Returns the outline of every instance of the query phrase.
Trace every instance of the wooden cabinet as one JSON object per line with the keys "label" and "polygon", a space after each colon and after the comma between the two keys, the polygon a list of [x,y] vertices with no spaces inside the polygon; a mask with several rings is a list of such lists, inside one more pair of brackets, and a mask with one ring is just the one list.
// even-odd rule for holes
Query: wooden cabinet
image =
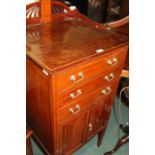
{"label": "wooden cabinet", "polygon": [[121,34],[104,29],[99,29],[89,24],[87,20],[65,16],[58,20],[54,20],[50,23],[28,26],[27,29],[27,41],[29,45],[27,49],[27,92],[27,122],[32,129],[35,136],[47,152],[52,155],[67,155],[71,154],[85,144],[94,136],[98,133],[98,146],[101,144],[110,114],[118,84],[121,72],[126,56],[128,48],[128,38]]}

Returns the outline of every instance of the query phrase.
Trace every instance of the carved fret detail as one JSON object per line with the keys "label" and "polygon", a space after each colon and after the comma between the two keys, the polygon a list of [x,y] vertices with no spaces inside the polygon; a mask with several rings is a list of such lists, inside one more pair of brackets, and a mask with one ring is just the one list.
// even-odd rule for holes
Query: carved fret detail
{"label": "carved fret detail", "polygon": [[40,16],[40,7],[36,6],[34,6],[30,7],[27,11],[26,9],[26,19],[39,18]]}
{"label": "carved fret detail", "polygon": [[53,5],[52,8],[52,14],[57,14],[64,13],[68,13],[68,11],[62,7],[57,5]]}
{"label": "carved fret detail", "polygon": [[[31,24],[38,24],[40,23],[41,15],[41,4],[40,2],[36,2],[34,3],[28,4],[26,7],[26,22],[28,25]],[[52,16],[59,15],[57,16],[61,15],[63,16],[65,14],[69,14],[72,10],[66,5],[65,4],[58,1],[52,1],[51,4],[51,12]]]}

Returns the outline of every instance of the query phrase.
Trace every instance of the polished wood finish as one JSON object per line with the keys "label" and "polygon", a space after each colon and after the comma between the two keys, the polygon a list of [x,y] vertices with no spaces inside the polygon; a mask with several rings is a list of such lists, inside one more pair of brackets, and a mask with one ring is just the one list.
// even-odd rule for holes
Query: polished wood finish
{"label": "polished wood finish", "polygon": [[89,115],[89,109],[84,109],[86,110],[83,110],[77,115],[76,116],[69,119],[64,123],[60,125],[60,154],[64,155],[66,154],[70,154],[80,147],[85,144],[85,139],[87,127]]}
{"label": "polished wood finish", "polygon": [[[104,89],[105,87],[104,83],[105,84],[106,83],[110,85],[116,82],[117,81],[120,74],[120,71],[112,71],[114,72],[109,72],[101,75],[101,76],[94,78],[97,80],[92,83],[92,80],[89,80],[89,82],[85,83],[82,85],[81,84],[73,87],[74,88],[69,88],[65,90],[62,93],[61,91],[60,100],[60,107],[62,107],[70,103],[80,99],[88,94],[89,94],[95,90],[98,90],[98,87],[100,91],[101,91],[100,89]],[[75,98],[71,98],[70,94],[74,94],[75,96]],[[103,96],[101,92],[100,93],[98,94],[95,95],[99,95]],[[104,78],[109,77],[109,81]],[[78,90],[80,90],[81,94],[78,94]],[[114,76],[109,76],[112,74]]]}
{"label": "polished wood finish", "polygon": [[39,142],[50,155],[67,155],[72,153],[85,144],[95,135],[98,134],[98,140],[97,145],[100,146],[102,141],[113,103],[114,98],[117,88],[122,68],[124,64],[128,47],[128,38],[125,36],[116,32],[108,30],[102,26],[93,22],[74,10],[71,14],[65,14],[52,17],[52,22],[36,25],[27,25],[27,53],[27,120],[34,132],[34,135]]}
{"label": "polished wood finish", "polygon": [[110,103],[111,105],[111,94],[110,96],[104,99],[102,99],[96,102],[93,105],[91,109],[91,114],[89,122],[89,125],[92,125],[92,129],[90,128],[88,128],[88,131],[87,138],[90,139],[96,134],[100,131],[99,130],[101,131],[101,129],[105,129],[107,122],[108,119],[105,117],[108,117],[110,113],[109,113],[111,110],[111,106],[107,104],[109,104]]}
{"label": "polished wood finish", "polygon": [[[118,50],[116,53],[116,50],[115,50],[109,54],[110,53],[107,53],[102,57],[95,59],[91,59],[93,60],[89,63],[83,63],[83,65],[77,65],[77,67],[72,69],[66,70],[65,70],[58,75],[59,84],[59,88],[60,90],[68,87],[75,87],[77,84],[77,83],[74,82],[70,80],[70,76],[75,76],[76,80],[80,80],[80,77],[77,75],[82,71],[84,77],[79,83],[78,81],[78,86],[79,85],[83,83],[87,80],[91,79],[95,77],[98,77],[99,75],[108,74],[106,71],[108,70],[110,72],[119,67],[121,67],[121,61],[120,61],[124,56],[121,51],[121,50],[123,51],[125,50],[124,46],[122,49],[121,47],[119,52]],[[119,61],[118,62],[115,66],[114,64],[111,68],[110,66],[107,62],[113,58],[115,58]],[[62,79],[66,79],[65,81]],[[95,52],[95,49],[94,50]]]}
{"label": "polished wood finish", "polygon": [[[109,85],[108,82],[105,86],[105,84],[101,84],[99,88],[97,89],[93,89],[96,90],[86,94],[90,94],[86,96],[86,95],[82,98],[74,101],[70,104],[67,104],[59,110],[59,121],[62,122],[69,118],[72,118],[74,115],[68,110],[71,108],[73,108],[75,111],[76,112],[79,113],[80,111],[78,112],[76,106],[77,105],[79,105],[81,109],[84,109],[90,106],[94,106],[95,105],[101,100],[101,101],[106,100],[104,99],[108,97],[112,95],[110,94],[114,94],[115,90],[115,82],[116,82],[120,79],[116,79],[118,80],[115,80],[113,84],[110,83]],[[111,92],[107,95],[102,94],[102,90],[107,89],[105,88],[109,87],[111,88]]]}
{"label": "polished wood finish", "polygon": [[[27,39],[30,44],[31,42],[30,48],[31,48],[30,52],[27,48],[27,54],[31,58],[35,60],[42,67],[51,72],[65,68],[70,66],[83,60],[87,61],[93,57],[97,57],[101,54],[95,51],[99,49],[103,49],[105,51],[102,53],[107,53],[107,51],[111,50],[119,45],[123,44],[123,42],[128,42],[128,38],[125,36],[108,30],[100,31],[99,29],[92,27],[87,23],[83,21],[79,21],[78,19],[71,19],[66,17],[64,20],[56,20],[51,23],[47,23],[46,25],[42,24],[27,28]],[[80,36],[76,35],[80,32]]]}
{"label": "polished wood finish", "polygon": [[44,74],[42,74],[42,72],[38,66],[34,64],[31,59],[27,58],[26,63],[26,72],[27,80],[26,85],[27,89],[26,92],[27,104],[26,109],[28,113],[27,116],[28,123],[31,128],[33,129],[34,133],[34,134],[38,135],[39,139],[44,143],[45,147],[49,150],[51,149],[52,145],[50,145],[51,141],[52,140],[47,137],[52,137],[51,132],[51,125],[50,118],[49,103],[50,103],[48,95],[49,92],[48,87],[48,77]]}
{"label": "polished wood finish", "polygon": [[129,23],[129,15],[119,20],[107,23],[106,25],[105,23],[105,26],[113,28],[115,28]]}
{"label": "polished wood finish", "polygon": [[52,8],[51,10],[51,0],[40,0],[41,10],[41,22],[44,23],[51,21],[51,16],[52,18],[51,14],[52,10],[51,12]]}

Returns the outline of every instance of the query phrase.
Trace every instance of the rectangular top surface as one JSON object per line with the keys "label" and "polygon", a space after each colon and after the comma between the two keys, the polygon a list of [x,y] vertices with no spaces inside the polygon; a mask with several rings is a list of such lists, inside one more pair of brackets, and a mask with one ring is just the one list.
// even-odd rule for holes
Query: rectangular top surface
{"label": "rectangular top surface", "polygon": [[[128,37],[113,31],[103,30],[96,28],[88,23],[84,21],[68,17],[62,20],[54,21],[50,23],[32,26],[27,28],[26,32],[27,46],[27,56],[34,60],[39,65],[44,68],[45,68],[49,71],[53,71],[65,67],[69,65],[74,64],[85,59],[88,59],[97,55],[103,54],[106,51],[117,47],[122,45],[128,43]],[[96,50],[101,51],[105,51],[97,54]]]}

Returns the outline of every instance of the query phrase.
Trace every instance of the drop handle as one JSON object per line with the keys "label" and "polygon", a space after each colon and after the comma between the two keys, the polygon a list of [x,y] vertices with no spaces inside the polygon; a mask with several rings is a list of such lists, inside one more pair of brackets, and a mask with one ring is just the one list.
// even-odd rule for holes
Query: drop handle
{"label": "drop handle", "polygon": [[75,83],[78,83],[84,79],[84,74],[81,72],[79,72],[78,75],[79,80],[78,78],[77,80],[75,75],[71,75],[70,77],[70,80]]}
{"label": "drop handle", "polygon": [[105,95],[107,95],[111,92],[111,88],[110,87],[106,87],[108,88],[102,90],[101,93]]}
{"label": "drop handle", "polygon": [[70,95],[69,95],[71,99],[73,99],[81,95],[82,93],[81,89],[79,89],[75,92],[77,93],[70,93]]}
{"label": "drop handle", "polygon": [[114,66],[118,63],[118,59],[116,57],[112,59],[107,61],[107,62],[110,66]]}
{"label": "drop handle", "polygon": [[110,81],[114,79],[115,77],[113,73],[109,73],[111,74],[105,76],[104,78],[106,81]]}
{"label": "drop handle", "polygon": [[69,108],[69,112],[70,112],[74,115],[80,112],[81,109],[79,104],[74,107],[76,108]]}
{"label": "drop handle", "polygon": [[90,122],[88,126],[89,127],[89,131],[92,131],[93,130],[93,126]]}

